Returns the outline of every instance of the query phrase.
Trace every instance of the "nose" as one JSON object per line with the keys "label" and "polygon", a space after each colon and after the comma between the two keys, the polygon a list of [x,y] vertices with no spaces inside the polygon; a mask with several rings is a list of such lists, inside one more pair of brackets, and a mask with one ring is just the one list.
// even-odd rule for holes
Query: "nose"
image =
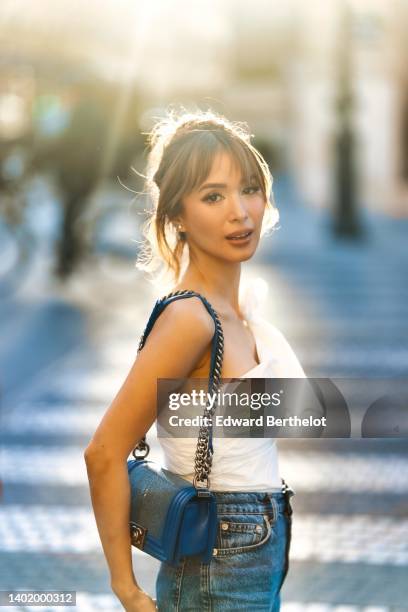
{"label": "nose", "polygon": [[230,210],[230,220],[233,221],[237,220],[241,221],[245,221],[248,217],[248,215],[245,203],[244,198],[243,199],[239,193],[231,197]]}

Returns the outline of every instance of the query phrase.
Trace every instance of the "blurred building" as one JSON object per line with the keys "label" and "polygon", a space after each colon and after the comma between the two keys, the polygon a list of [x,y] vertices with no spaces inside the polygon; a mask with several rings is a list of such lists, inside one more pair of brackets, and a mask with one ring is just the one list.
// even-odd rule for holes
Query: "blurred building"
{"label": "blurred building", "polygon": [[[5,0],[0,7],[0,23],[2,30],[0,77],[0,126],[7,132],[1,113],[15,116],[19,108],[15,97],[4,99],[5,95],[16,94],[9,77],[13,70],[23,80],[27,96],[33,96],[32,79],[48,71],[49,79],[64,82],[81,70],[84,79],[99,78],[115,82],[124,93],[117,104],[124,113],[129,87],[136,82],[141,98],[140,128],[147,129],[152,117],[172,103],[214,108],[234,119],[248,122],[264,150],[270,146],[272,171],[284,167],[294,178],[303,197],[311,206],[328,207],[333,203],[335,141],[339,126],[340,73],[345,48],[348,52],[352,99],[352,122],[355,134],[359,200],[362,205],[394,215],[408,215],[408,76],[406,72],[408,8],[406,0],[313,0],[307,3],[292,0],[282,3],[269,0],[194,0],[155,1],[135,3],[130,0],[91,0],[84,4],[77,0],[39,3]],[[348,30],[343,28],[344,9],[350,9]],[[63,120],[63,113],[56,103],[52,117]]]}
{"label": "blurred building", "polygon": [[356,0],[349,4],[348,29],[344,30],[343,25],[347,3],[340,0],[329,2],[322,0],[305,3],[296,0],[285,4],[262,1],[255,3],[240,2],[234,17],[234,33],[227,82],[221,96],[234,116],[247,120],[256,132],[263,134],[277,145],[304,198],[314,207],[330,206],[334,199],[335,183],[333,179],[336,134],[339,128],[338,99],[341,92],[340,74],[344,51],[348,50],[350,82],[353,100],[352,119],[355,139],[359,200],[362,205],[394,215],[408,215],[408,74],[406,69],[407,49],[408,4],[402,0]]}
{"label": "blurred building", "polygon": [[294,112],[291,123],[293,167],[303,194],[316,206],[328,206],[333,199],[333,187],[328,170],[333,164],[333,143],[338,127],[338,116],[336,112],[336,100],[340,92],[339,69],[343,51],[348,47],[350,62],[349,69],[353,101],[352,119],[356,144],[356,156],[360,203],[369,207],[394,215],[408,215],[407,130],[407,98],[408,88],[406,67],[407,43],[405,34],[407,23],[407,3],[397,1],[357,0],[350,5],[349,27],[347,32],[341,30],[343,2],[324,3],[319,1],[312,4],[319,7],[319,18],[305,6],[299,21],[299,40],[297,57],[292,75],[290,98]]}

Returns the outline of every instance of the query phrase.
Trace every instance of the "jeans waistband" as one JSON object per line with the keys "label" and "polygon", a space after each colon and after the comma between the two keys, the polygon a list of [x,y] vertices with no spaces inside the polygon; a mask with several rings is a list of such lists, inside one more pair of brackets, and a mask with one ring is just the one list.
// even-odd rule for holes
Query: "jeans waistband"
{"label": "jeans waistband", "polygon": [[252,512],[261,512],[267,507],[271,506],[281,513],[288,511],[291,515],[290,498],[295,494],[294,490],[285,483],[285,489],[280,491],[275,490],[271,491],[213,491],[216,499],[217,507],[219,512],[235,512],[239,513]]}

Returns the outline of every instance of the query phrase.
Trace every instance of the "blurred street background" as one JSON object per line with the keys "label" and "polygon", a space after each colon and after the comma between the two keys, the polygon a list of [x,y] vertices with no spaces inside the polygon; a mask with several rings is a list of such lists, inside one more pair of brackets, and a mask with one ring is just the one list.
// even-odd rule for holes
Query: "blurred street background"
{"label": "blurred street background", "polygon": [[[159,293],[134,266],[149,203],[142,190],[147,148],[144,134],[169,107],[210,108],[250,125],[254,143],[266,157],[274,178],[273,191],[280,214],[279,229],[263,239],[254,259],[243,265],[243,278],[263,278],[270,286],[264,315],[286,335],[309,377],[407,378],[408,374],[408,231],[408,145],[407,0],[312,1],[218,0],[131,2],[127,0],[52,1],[2,0],[0,14],[0,589],[76,589],[79,612],[122,609],[109,589],[109,577],[92,512],[83,451],[132,364],[147,318]],[[291,568],[282,593],[282,612],[394,612],[408,610],[408,437],[388,436],[359,439],[279,439],[281,473],[295,489]],[[133,548],[135,573],[142,586],[153,595],[157,561]],[[160,452],[150,432],[151,457],[160,461]]]}

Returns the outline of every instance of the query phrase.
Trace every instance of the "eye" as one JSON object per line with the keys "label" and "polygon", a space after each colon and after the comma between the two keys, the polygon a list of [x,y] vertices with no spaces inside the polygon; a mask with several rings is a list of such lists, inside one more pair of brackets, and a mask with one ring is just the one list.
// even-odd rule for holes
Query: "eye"
{"label": "eye", "polygon": [[250,192],[249,195],[254,194],[260,191],[260,189],[261,189],[259,185],[253,185],[244,189],[244,193],[248,193],[248,191]]}
{"label": "eye", "polygon": [[223,196],[219,193],[217,192],[213,192],[208,194],[201,200],[211,203],[216,203],[220,200],[218,200],[213,199],[219,196],[221,197]]}

